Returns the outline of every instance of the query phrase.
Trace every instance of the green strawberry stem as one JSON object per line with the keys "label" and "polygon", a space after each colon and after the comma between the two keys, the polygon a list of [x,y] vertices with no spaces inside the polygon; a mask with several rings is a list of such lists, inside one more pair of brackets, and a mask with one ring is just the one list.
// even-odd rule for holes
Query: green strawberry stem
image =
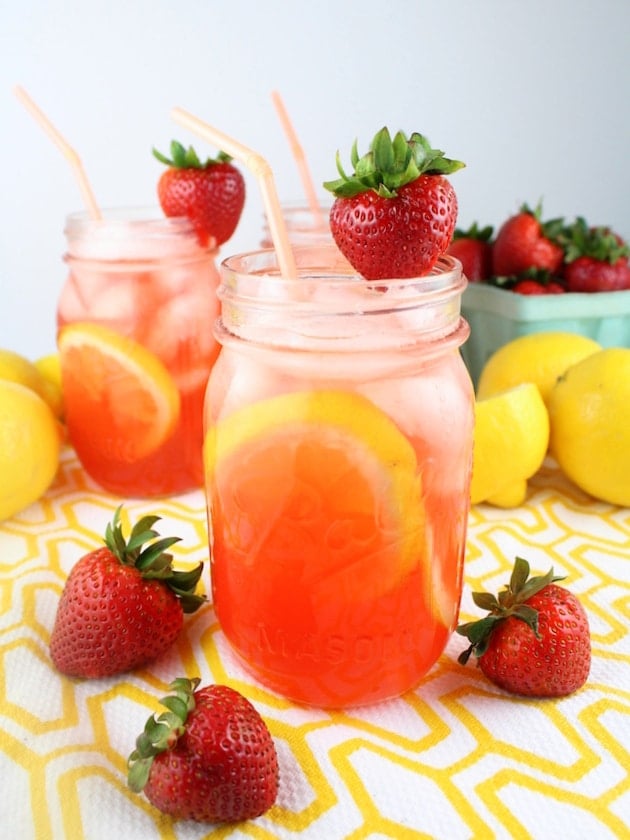
{"label": "green strawberry stem", "polygon": [[487,225],[481,228],[475,220],[468,229],[456,228],[453,235],[453,240],[464,239],[473,239],[482,242],[490,242],[494,231],[493,225]]}
{"label": "green strawberry stem", "polygon": [[563,228],[558,238],[558,242],[563,248],[565,254],[564,258],[566,263],[570,263],[583,256],[591,258],[601,262],[606,262],[612,265],[620,259],[630,255],[630,247],[605,226],[590,227],[583,217],[577,217],[573,223]]}
{"label": "green strawberry stem", "polygon": [[196,152],[192,146],[185,148],[182,144],[173,139],[170,146],[171,158],[168,158],[156,149],[152,149],[153,154],[160,162],[177,169],[204,169],[216,163],[226,163],[231,161],[233,157],[220,150],[215,158],[208,157],[205,162],[201,162]]}
{"label": "green strawberry stem", "polygon": [[143,731],[136,740],[136,747],[128,758],[128,786],[136,793],[142,791],[148,780],[154,757],[160,753],[172,748],[184,731],[188,715],[195,707],[194,692],[200,682],[199,678],[190,679],[184,678],[177,678],[168,685],[174,693],[163,698],[159,702],[169,710],[157,716],[153,715],[147,721]]}
{"label": "green strawberry stem", "polygon": [[565,221],[563,217],[558,217],[548,220],[542,220],[543,210],[542,201],[541,199],[533,210],[526,202],[520,208],[520,212],[528,214],[532,216],[538,221],[542,235],[556,244],[562,246],[562,239],[565,229]]}
{"label": "green strawberry stem", "polygon": [[105,544],[119,561],[124,565],[135,567],[145,579],[157,579],[164,583],[179,599],[182,609],[186,613],[193,613],[206,601],[205,596],[194,594],[203,570],[203,562],[189,570],[181,571],[173,569],[172,564],[173,556],[165,551],[175,543],[180,541],[180,537],[167,537],[157,540],[149,545],[144,545],[160,536],[152,527],[161,518],[153,515],[142,517],[133,527],[128,539],[124,537],[120,519],[122,504],[116,509],[111,523],[107,525],[105,533]]}
{"label": "green strawberry stem", "polygon": [[380,196],[390,198],[395,197],[397,189],[416,180],[421,174],[450,174],[465,166],[462,162],[446,158],[443,152],[432,148],[427,138],[415,131],[409,138],[400,130],[393,139],[385,126],[374,137],[367,153],[359,157],[356,139],[351,150],[351,160],[355,172],[350,176],[346,174],[341,164],[339,151],[336,156],[336,163],[340,178],[336,180],[324,182],[323,186],[337,197],[345,198],[354,196],[372,189]]}
{"label": "green strawberry stem", "polygon": [[516,557],[509,584],[497,596],[484,592],[472,592],[474,604],[482,609],[488,611],[488,615],[481,619],[459,625],[456,629],[457,633],[467,638],[472,644],[459,655],[458,662],[465,666],[473,652],[478,659],[487,650],[491,634],[497,624],[510,616],[523,621],[531,628],[537,638],[540,638],[538,630],[538,611],[524,603],[551,583],[563,579],[563,577],[554,576],[552,567],[544,576],[529,577],[530,569],[529,564],[524,558]]}

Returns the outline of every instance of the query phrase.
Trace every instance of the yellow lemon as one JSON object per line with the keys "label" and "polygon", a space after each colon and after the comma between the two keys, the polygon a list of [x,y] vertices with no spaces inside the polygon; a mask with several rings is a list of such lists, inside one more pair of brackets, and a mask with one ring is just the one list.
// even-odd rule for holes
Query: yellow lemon
{"label": "yellow lemon", "polygon": [[38,368],[36,364],[14,351],[6,349],[0,349],[0,379],[14,382],[23,385],[36,393],[47,402],[57,417],[58,402],[56,396],[49,386],[46,378]]}
{"label": "yellow lemon", "polygon": [[179,419],[180,397],[172,376],[159,358],[137,342],[110,329],[94,323],[77,322],[63,328],[58,337],[66,415],[72,441],[89,440],[88,446],[107,454],[110,437],[125,440],[125,459],[131,462],[149,455],[162,445],[172,433]]}
{"label": "yellow lemon", "polygon": [[44,397],[53,410],[58,419],[63,419],[63,401],[60,359],[58,353],[52,353],[35,360],[34,364],[41,375],[43,379]]}
{"label": "yellow lemon", "polygon": [[483,368],[478,381],[477,398],[482,399],[526,382],[531,382],[537,385],[544,402],[547,404],[550,391],[558,378],[572,365],[584,358],[602,349],[596,341],[583,335],[567,332],[556,332],[534,333],[516,338],[501,347],[490,356]]}
{"label": "yellow lemon", "polygon": [[501,507],[516,507],[525,500],[527,491],[527,480],[538,471],[546,455],[549,441],[549,416],[538,387],[532,383],[524,383],[501,393],[475,402],[474,460],[471,490],[471,500],[473,504],[485,502]]}
{"label": "yellow lemon", "polygon": [[549,406],[551,428],[550,449],[565,474],[580,488],[596,498],[621,506],[630,506],[630,348],[609,348],[590,356],[568,369],[551,391]]}
{"label": "yellow lemon", "polygon": [[20,384],[6,380],[0,380],[0,494],[0,521],[11,517],[41,497],[52,483],[58,468],[61,441],[57,422],[48,404],[32,390]]}

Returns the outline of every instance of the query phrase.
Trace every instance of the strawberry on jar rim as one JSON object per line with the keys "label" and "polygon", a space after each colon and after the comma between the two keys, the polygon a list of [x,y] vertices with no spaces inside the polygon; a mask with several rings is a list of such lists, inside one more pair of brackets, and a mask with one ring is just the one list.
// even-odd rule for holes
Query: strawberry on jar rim
{"label": "strawberry on jar rim", "polygon": [[255,818],[266,812],[274,803],[277,796],[279,771],[276,749],[269,730],[257,710],[242,694],[225,685],[211,685],[199,688],[200,679],[177,678],[169,686],[173,693],[160,701],[169,711],[149,718],[128,760],[128,786],[136,793],[143,792],[154,807],[176,819],[194,820],[200,822],[235,822]]}
{"label": "strawberry on jar rim", "polygon": [[595,292],[625,290],[630,289],[630,249],[623,239],[608,227],[602,226],[590,227],[583,217],[578,217],[572,225],[566,227],[563,232],[563,243],[565,251],[565,264],[563,270],[563,276],[568,292]]}
{"label": "strawberry on jar rim", "polygon": [[337,167],[340,178],[323,184],[335,197],[330,213],[330,229],[336,244],[351,265],[367,280],[417,277],[428,273],[448,247],[455,227],[457,215],[457,197],[446,176],[465,166],[462,162],[446,158],[443,152],[431,148],[429,141],[416,131],[409,138],[400,130],[393,139],[385,126],[375,136],[367,153],[360,158],[355,140],[350,157],[355,170],[352,175],[345,174],[337,152]]}
{"label": "strawberry on jar rim", "polygon": [[123,537],[119,505],[106,529],[105,546],[91,551],[79,559],[68,575],[58,606],[50,643],[51,659],[60,672],[73,677],[99,678],[125,672],[145,665],[156,659],[171,647],[183,627],[183,614],[196,611],[205,601],[205,597],[194,593],[203,569],[203,562],[188,570],[175,570],[172,566],[172,555],[164,551],[178,541],[178,537],[156,538],[160,535],[152,528],[159,516],[143,516],[133,527],[127,540]]}
{"label": "strawberry on jar rim", "polygon": [[245,181],[240,171],[232,163],[232,158],[221,150],[216,158],[208,158],[203,164],[192,147],[185,148],[178,141],[171,141],[171,160],[153,148],[154,157],[169,167],[160,177],[157,188],[160,206],[167,217],[186,217],[191,220],[201,245],[205,247],[210,245],[213,239],[216,246],[220,246],[232,236],[239,222],[245,202]]}
{"label": "strawberry on jar rim", "polygon": [[492,246],[491,239],[494,230],[492,226],[479,227],[475,221],[467,230],[455,228],[452,240],[447,250],[448,254],[455,257],[461,262],[463,273],[469,282],[480,282],[488,279],[492,271]]}
{"label": "strawberry on jar rim", "polygon": [[519,212],[506,220],[499,230],[493,243],[492,260],[492,273],[498,276],[518,276],[530,269],[544,270],[553,275],[557,274],[562,265],[564,254],[563,249],[557,240],[561,233],[564,223],[562,218],[542,222],[542,208],[540,204],[532,211],[525,203]]}
{"label": "strawberry on jar rim", "polygon": [[534,697],[561,697],[572,693],[584,685],[589,675],[591,660],[591,648],[588,618],[582,604],[571,592],[554,582],[563,578],[554,576],[552,568],[545,576],[529,577],[530,568],[526,560],[517,557],[509,583],[497,596],[483,592],[473,592],[473,602],[488,613],[484,618],[457,626],[457,633],[467,638],[471,644],[458,656],[458,662],[464,666],[473,652],[479,667],[489,680],[510,693]]}

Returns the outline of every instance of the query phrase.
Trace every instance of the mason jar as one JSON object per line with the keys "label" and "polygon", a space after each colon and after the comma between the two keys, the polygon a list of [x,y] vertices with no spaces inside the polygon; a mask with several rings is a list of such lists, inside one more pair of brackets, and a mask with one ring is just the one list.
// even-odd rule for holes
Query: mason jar
{"label": "mason jar", "polygon": [[58,340],[68,436],[84,469],[101,487],[117,495],[143,497],[170,495],[202,486],[202,412],[205,387],[219,348],[213,333],[213,322],[218,314],[216,250],[201,247],[187,218],[165,218],[159,210],[119,209],[104,212],[102,219],[93,219],[83,212],[68,216],[65,228],[67,251],[64,258],[68,271],[57,308]]}
{"label": "mason jar", "polygon": [[465,282],[458,261],[445,255],[427,277],[369,282],[356,274],[334,246],[294,248],[296,277],[282,277],[273,249],[237,255],[222,262],[216,337],[223,347],[208,382],[204,414],[204,457],[214,606],[222,631],[244,665],[263,685],[296,702],[328,708],[341,708],[393,698],[415,687],[439,657],[457,623],[462,584],[470,483],[474,416],[472,383],[458,351],[470,332],[459,311]]}

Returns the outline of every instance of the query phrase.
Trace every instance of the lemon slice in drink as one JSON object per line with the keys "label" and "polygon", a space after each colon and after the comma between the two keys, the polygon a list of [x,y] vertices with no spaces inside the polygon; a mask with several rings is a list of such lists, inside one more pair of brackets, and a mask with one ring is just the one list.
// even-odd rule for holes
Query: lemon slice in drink
{"label": "lemon slice in drink", "polygon": [[314,601],[333,599],[348,602],[369,601],[393,589],[418,563],[424,563],[424,512],[415,450],[392,420],[370,401],[357,394],[339,391],[289,393],[238,409],[208,431],[204,445],[204,460],[212,499],[214,556],[232,564],[238,556],[253,576],[287,575],[312,592]]}
{"label": "lemon slice in drink", "polygon": [[522,504],[526,497],[528,479],[538,471],[545,457],[549,442],[549,416],[538,387],[532,383],[525,383],[496,395],[476,401],[475,409],[474,456],[471,490],[471,502],[475,504],[486,501],[499,507],[510,508]]}
{"label": "lemon slice in drink", "polygon": [[71,440],[78,436],[102,453],[131,463],[151,454],[163,444],[171,434],[178,421],[180,405],[179,393],[169,372],[157,357],[140,344],[101,325],[79,322],[63,327],[58,338],[66,414]]}

